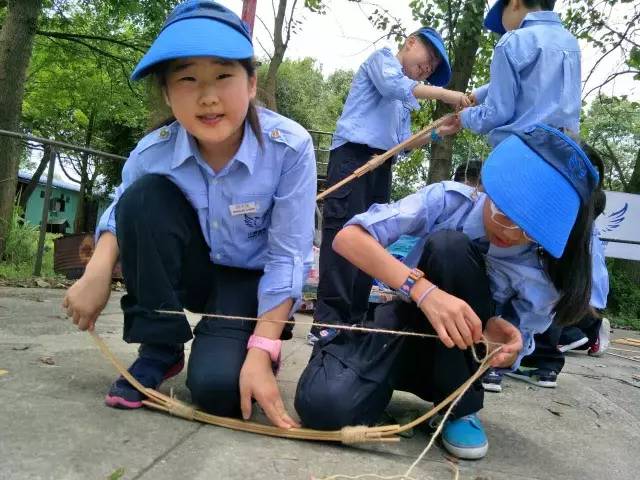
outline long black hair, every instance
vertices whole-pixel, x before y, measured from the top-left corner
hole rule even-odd
[[[602,160],[598,153],[586,143],[582,142],[581,146],[600,175],[599,183],[586,204],[582,204],[561,258],[556,259],[544,253],[544,258],[549,275],[561,296],[554,307],[555,323],[561,325],[570,325],[576,323],[592,310],[589,304],[592,287],[592,265],[591,246],[595,206],[602,194],[602,181],[604,173],[604,168]]]
[[[263,137],[256,105],[253,100],[250,100],[246,118],[261,147],[264,145]],[[161,92],[166,88],[168,69],[171,61],[167,61],[159,64],[151,73],[152,73],[156,88]],[[250,78],[256,76],[256,61],[252,58],[235,60],[245,69],[247,74]],[[154,125],[150,131],[173,123],[177,119],[172,115],[170,115]]]

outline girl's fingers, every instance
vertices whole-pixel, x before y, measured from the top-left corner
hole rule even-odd
[[[259,402],[263,409],[265,413],[272,423],[279,428],[287,429],[291,428],[291,425],[287,423],[281,415],[273,402],[267,402],[269,401],[261,403]]]
[[[276,401],[276,407],[279,413],[281,418],[291,427],[295,427],[299,428],[300,424],[291,418],[287,412],[285,407],[280,396]]]
[[[455,319],[451,321],[447,322],[446,327],[448,333],[450,337],[456,346],[463,350],[467,348],[463,340],[458,331],[457,324],[456,326]]]
[[[242,416],[244,420],[248,420],[251,416],[252,405],[251,404],[251,392],[244,386],[242,381],[240,381],[240,399]]]
[[[457,323],[457,328],[460,335],[465,344],[466,348],[470,346],[474,343],[471,332],[469,328],[465,317],[459,317]]]
[[[433,324],[432,322],[432,325],[438,336],[440,340],[444,343],[446,347],[451,348],[454,346],[454,342],[452,341],[443,325],[441,323],[437,323]]]
[[[482,336],[482,323],[480,319],[471,307],[467,304],[465,308],[465,317],[468,321],[470,325],[472,337],[474,342],[479,342]]]

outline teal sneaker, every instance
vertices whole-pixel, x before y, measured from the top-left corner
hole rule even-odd
[[[461,418],[447,421],[442,430],[442,443],[447,451],[458,458],[471,460],[484,458],[488,450],[488,440],[482,424],[476,413],[461,417]]]

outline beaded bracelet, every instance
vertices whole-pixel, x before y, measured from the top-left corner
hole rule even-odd
[[[432,291],[438,288],[437,285],[434,284],[425,291],[419,298],[416,303],[416,304],[419,308],[421,304]]]

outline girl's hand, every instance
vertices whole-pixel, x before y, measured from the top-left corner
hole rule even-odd
[[[247,421],[251,416],[251,399],[255,398],[273,424],[280,428],[287,429],[301,426],[286,412],[272,368],[269,353],[257,348],[250,348],[240,373],[239,384],[242,416]]]
[[[488,320],[485,328],[484,335],[487,340],[499,344],[503,344],[502,349],[491,361],[491,366],[498,368],[508,368],[513,365],[523,347],[522,337],[520,332],[514,325],[500,317],[493,317]],[[489,344],[489,348],[492,352],[498,345]]]
[[[439,289],[434,289],[422,302],[419,307],[432,325],[439,338],[448,348],[452,348],[454,345],[463,350],[480,341],[482,333],[482,323],[471,307],[464,301]]]
[[[67,316],[72,318],[73,323],[81,330],[93,330],[98,316],[104,308],[109,298],[111,291],[111,281],[112,271],[85,271],[82,277],[73,284],[68,290],[63,300],[62,307],[66,310]]]
[[[462,109],[468,107],[472,105],[470,98],[464,93],[456,91],[444,89],[443,88],[440,98],[441,101],[448,104],[457,109]]]
[[[459,115],[456,114],[446,119],[436,130],[437,134],[442,137],[457,134],[462,128],[462,126]]]

